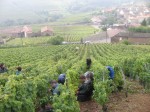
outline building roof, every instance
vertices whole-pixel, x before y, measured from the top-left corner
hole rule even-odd
[[[114,36],[115,37],[124,37],[137,38],[150,38],[150,33],[141,33],[127,32],[121,32]]]
[[[106,31],[100,32],[97,34],[92,35],[84,39],[84,41],[91,41],[92,42],[102,40],[107,38],[111,38],[120,32],[122,30],[116,29],[108,29],[106,33]]]
[[[21,32],[33,33],[32,32],[32,28],[27,26],[25,26],[23,27]]]
[[[117,29],[107,29],[107,33],[109,38],[111,38],[116,35],[123,30]]]
[[[32,28],[28,26],[23,26],[25,27],[14,27],[1,30],[0,29],[0,34],[14,34],[23,32],[32,33]]]

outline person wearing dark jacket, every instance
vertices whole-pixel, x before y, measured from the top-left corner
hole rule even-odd
[[[77,101],[82,102],[87,101],[91,99],[90,88],[89,83],[91,83],[87,80],[86,79],[86,78],[83,74],[82,76],[81,74],[80,79],[81,84],[80,84],[76,93],[77,97]]]
[[[90,58],[87,58],[86,61],[87,69],[90,69],[92,62]]]
[[[93,77],[93,73],[89,72],[86,76],[86,79],[85,83],[88,84],[88,92],[87,93],[89,98],[91,99],[91,98],[93,94],[94,86],[93,81],[94,81]]]
[[[109,74],[109,79],[113,79],[112,80],[114,79],[114,73],[115,75],[114,70],[111,66],[106,66],[107,70],[108,68]]]

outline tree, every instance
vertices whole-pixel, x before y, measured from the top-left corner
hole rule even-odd
[[[141,23],[142,26],[147,26],[147,22],[145,18]]]
[[[104,31],[107,31],[107,27],[102,27],[103,32]]]
[[[132,27],[128,29],[129,31],[133,32],[146,33],[150,33],[150,27],[142,26],[138,27]]]
[[[122,44],[128,45],[132,44],[127,40],[123,40],[125,41],[122,41]]]
[[[64,39],[62,37],[58,36],[54,37],[50,40],[47,42],[53,45],[61,45]]]
[[[147,25],[150,25],[150,16],[147,20]]]

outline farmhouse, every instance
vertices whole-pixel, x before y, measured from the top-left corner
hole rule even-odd
[[[113,29],[109,28],[108,30],[107,28],[107,31],[100,32],[96,34],[92,35],[88,37],[83,40],[85,42],[90,41],[90,43],[110,43],[110,38],[114,36],[120,32],[122,30],[117,29]]]
[[[121,32],[111,38],[111,43],[118,43],[122,41],[127,40],[131,43],[134,44],[150,44],[150,33],[141,33],[127,32]]]
[[[41,29],[41,36],[52,36],[53,34],[53,29],[47,26],[43,27]]]
[[[30,36],[32,33],[32,29],[30,27],[26,26],[22,27],[15,27],[2,30],[0,30],[0,34],[3,35],[11,37],[30,37]]]
[[[30,27],[24,26],[21,32],[22,34],[23,32],[23,37],[27,37],[31,35],[32,33],[32,28]]]

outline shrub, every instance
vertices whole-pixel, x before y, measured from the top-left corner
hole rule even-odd
[[[130,45],[131,44],[128,40],[125,40],[121,42],[126,45]]]
[[[54,37],[50,40],[47,42],[53,45],[61,45],[64,39],[62,37],[58,36]]]

